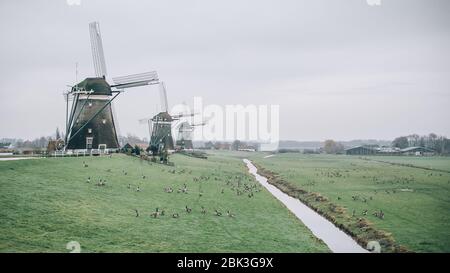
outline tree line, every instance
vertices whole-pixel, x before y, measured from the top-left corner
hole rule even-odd
[[[417,134],[413,134],[406,136],[401,136],[394,139],[391,146],[402,149],[410,147],[425,147],[433,150],[439,154],[450,154],[450,139],[444,136],[439,136],[433,133],[428,134],[430,135],[423,135],[421,136]]]

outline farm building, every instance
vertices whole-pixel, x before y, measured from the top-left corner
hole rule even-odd
[[[354,147],[346,149],[345,152],[348,155],[369,155],[376,154],[377,152],[377,150],[373,148],[364,146],[356,146],[358,147]]]
[[[434,150],[424,147],[407,147],[409,148],[402,149],[401,152],[404,155],[411,155],[422,156],[422,155],[426,156],[430,156],[435,154]]]

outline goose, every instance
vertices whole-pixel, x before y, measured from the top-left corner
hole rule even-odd
[[[234,217],[234,213],[233,215],[228,209],[227,213],[227,217],[228,216],[232,218]]]
[[[131,188],[131,184],[128,184],[127,188],[130,189]]]
[[[91,181],[91,178],[89,176],[86,181],[88,183],[92,182]]]
[[[367,215],[367,210],[364,210],[362,214],[365,216]]]
[[[221,216],[222,214],[223,213],[219,212],[216,208],[215,210],[216,216]]]
[[[186,205],[185,208],[187,213],[191,213],[192,211],[193,210]]]
[[[151,217],[156,218],[157,218],[158,214],[158,212],[154,212],[150,214]]]
[[[145,179],[147,177],[144,175],[142,175],[142,178]]]
[[[224,189],[222,187],[221,191],[222,195],[224,193]]]
[[[175,213],[171,216],[174,218],[179,218],[179,214],[177,213]]]
[[[201,209],[201,213],[204,214],[206,214],[207,211],[206,210],[202,205]]]
[[[136,217],[139,217],[139,213],[137,209],[134,209],[136,213]]]
[[[141,187],[137,186],[136,191],[139,192],[140,192],[140,188]]]

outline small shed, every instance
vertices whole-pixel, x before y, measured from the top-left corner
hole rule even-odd
[[[130,154],[133,150],[135,148],[128,143],[127,143],[121,148],[122,152],[130,152]]]

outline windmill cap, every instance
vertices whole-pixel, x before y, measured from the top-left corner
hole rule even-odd
[[[93,95],[111,95],[111,87],[106,81],[103,77],[97,77],[93,78],[87,78],[81,82],[76,85],[80,89],[87,91],[94,91]]]

